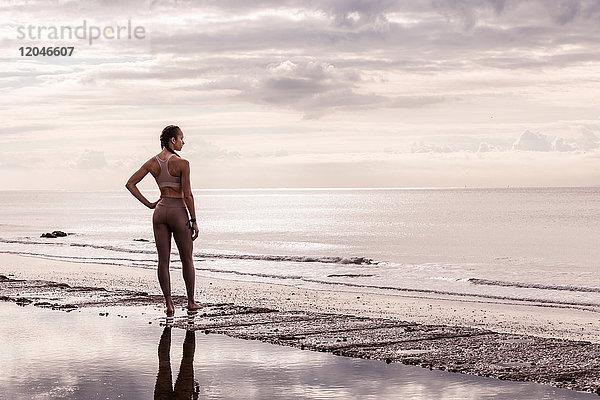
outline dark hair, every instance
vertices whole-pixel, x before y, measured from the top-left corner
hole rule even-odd
[[[160,139],[161,147],[166,149],[170,152],[180,157],[174,150],[170,148],[169,144],[170,138],[176,138],[181,130],[178,126],[174,125],[167,125],[163,130],[161,134]]]

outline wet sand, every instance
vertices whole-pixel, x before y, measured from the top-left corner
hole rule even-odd
[[[207,306],[192,323],[193,329],[296,347],[348,356],[409,364],[430,368],[509,380],[538,382],[558,387],[594,392],[600,387],[600,345],[598,330],[597,313],[589,310],[515,304],[507,305],[490,302],[461,302],[440,298],[309,290],[295,287],[209,278],[197,278],[198,300]],[[0,259],[0,273],[7,277],[0,282],[0,293],[5,300],[65,309],[120,304],[162,306],[155,271],[46,260],[12,255],[3,255]],[[179,271],[172,271],[173,293],[183,293],[183,283]],[[191,328],[186,318],[175,320],[175,326]],[[180,297],[175,300],[182,306],[184,299]]]

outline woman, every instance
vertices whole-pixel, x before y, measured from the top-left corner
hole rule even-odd
[[[183,134],[180,128],[174,125],[169,125],[163,129],[160,139],[162,151],[148,161],[136,172],[128,180],[126,187],[139,201],[149,208],[155,209],[152,220],[155,240],[158,253],[158,278],[165,299],[167,316],[173,317],[175,309],[171,294],[169,266],[171,246],[171,234],[173,234],[181,258],[183,276],[186,287],[188,303],[188,311],[194,312],[202,307],[194,301],[195,289],[195,272],[192,255],[193,251],[193,242],[197,237],[199,232],[196,220],[195,206],[190,183],[190,169],[189,162],[181,158],[175,151],[180,151],[184,145]],[[152,203],[145,198],[136,186],[149,172],[153,175],[159,187],[161,194],[160,199],[156,202]],[[191,218],[188,219],[188,211]]]

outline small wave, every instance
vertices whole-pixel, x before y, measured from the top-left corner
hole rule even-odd
[[[79,262],[87,262],[91,263],[103,261],[114,261],[149,262],[157,262],[157,258],[151,259],[135,259],[119,257],[118,258],[112,257],[104,257],[74,256],[40,253],[20,251],[0,250],[0,254],[11,254],[16,255],[29,256],[52,259],[69,261],[71,260]],[[126,265],[121,263],[122,264],[113,264],[116,265]],[[173,260],[174,262],[178,262],[178,260]]]
[[[596,287],[589,287],[570,285],[554,285],[530,283],[526,283],[505,281],[491,280],[475,278],[471,278],[467,280],[471,283],[478,285],[484,285],[508,287],[529,288],[551,290],[581,292],[600,293],[600,288]]]
[[[217,273],[268,278],[282,280],[292,279],[303,282],[331,286],[339,286],[360,289],[371,289],[394,292],[415,293],[452,296],[460,298],[472,298],[484,300],[498,300],[501,302],[519,302],[530,303],[541,306],[569,308],[576,307],[598,307],[598,303],[587,302],[565,301],[545,299],[522,297],[484,294],[478,293],[467,293],[429,289],[398,287],[383,285],[379,285],[365,284],[309,278],[297,275],[280,275],[264,273],[249,272],[245,272],[233,270],[225,270],[213,268],[200,268],[196,267],[196,270],[200,270]]]
[[[139,249],[124,248],[115,246],[107,245],[98,245],[86,243],[59,242],[37,241],[28,240],[10,239],[0,238],[0,243],[10,243],[30,245],[40,245],[60,247],[74,247],[91,248],[98,249],[121,252],[140,254],[156,254],[156,251]]]
[[[194,256],[199,258],[222,259],[249,260],[281,262],[315,263],[338,264],[365,265],[376,265],[379,263],[367,257],[346,257],[324,256],[294,256],[272,255],[243,254],[210,253],[200,252],[195,252]],[[86,243],[73,243],[38,241],[0,238],[0,243],[11,243],[31,245],[37,245],[91,248],[119,252],[139,254],[156,254],[155,250],[136,249],[107,245],[101,245]]]
[[[321,284],[332,285],[337,285],[356,288],[367,289],[375,289],[387,291],[392,291],[414,293],[421,293],[439,295],[444,295],[468,298],[476,298],[505,301],[513,301],[531,303],[538,303],[536,304],[558,307],[598,307],[598,303],[554,300],[528,297],[523,297],[483,294],[479,293],[466,293],[443,290],[397,287],[382,285],[374,285],[345,282],[326,281],[321,279],[301,278],[302,281]]]
[[[320,279],[310,278],[300,275],[263,273],[259,272],[242,271],[196,266],[196,271],[204,271],[218,274],[273,279],[284,281],[289,280],[328,286],[353,288],[359,290],[370,289],[395,292],[443,295],[466,299],[466,301],[474,301],[474,299],[487,300],[496,300],[502,302],[519,302],[530,303],[537,306],[559,307],[564,308],[591,307],[596,308],[599,304],[590,302],[565,301],[525,297],[496,295],[477,293],[466,293],[442,290],[401,287]],[[45,254],[29,252],[5,251],[0,250],[0,253],[10,254],[25,255],[62,261],[82,263],[96,263],[109,265],[144,268],[155,268],[154,264],[143,264],[139,262],[148,261],[156,262],[156,260],[147,260],[99,257],[95,258]],[[490,282],[494,281],[479,280],[475,278],[470,278],[476,281]],[[600,290],[595,288],[589,288],[591,292]],[[180,269],[180,266],[173,265],[174,268]],[[331,277],[337,277],[333,273]],[[477,282],[481,284],[490,284],[486,283]]]
[[[374,265],[378,264],[371,259],[362,257],[329,257],[307,256],[290,256],[268,255],[231,254],[194,253],[195,256],[207,258],[228,259],[234,259],[266,261],[285,262],[283,261],[292,262],[301,262],[324,263],[348,264],[359,265]]]

